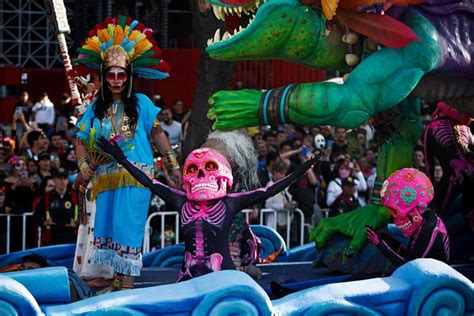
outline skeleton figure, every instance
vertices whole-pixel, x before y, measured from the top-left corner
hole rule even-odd
[[[177,281],[188,280],[215,271],[230,269],[235,269],[229,250],[229,229],[235,214],[248,207],[264,200],[274,195],[290,185],[300,177],[318,160],[319,156],[307,161],[294,172],[280,181],[269,187],[241,193],[228,193],[232,185],[233,178],[230,166],[226,158],[216,151],[209,148],[202,148],[194,150],[187,158],[184,165],[183,191],[172,188],[150,178],[125,157],[119,146],[115,142],[110,143],[103,139],[98,143],[102,149],[111,155],[139,181],[145,186],[150,188],[152,192],[180,211],[181,219],[181,227],[185,241],[185,253],[183,265]]]
[[[409,239],[407,248],[403,249],[399,246],[399,250],[395,251],[390,245],[398,242],[387,237],[382,238],[377,232],[367,226],[367,235],[369,242],[373,243],[394,265],[399,266],[413,259],[428,257],[448,262],[450,255],[449,238],[443,221],[433,212],[427,209],[428,204],[433,198],[433,187],[431,182],[425,174],[413,168],[405,168],[394,173],[385,181],[381,193],[383,205],[388,208],[397,228],[399,228],[404,236]]]
[[[474,119],[466,115],[461,114],[453,108],[443,102],[439,102],[437,109],[433,114],[432,120],[427,126],[425,130],[424,140],[425,146],[425,161],[430,177],[434,178],[435,159],[439,161],[443,169],[443,175],[439,183],[436,187],[435,199],[433,204],[439,209],[444,211],[449,204],[460,194],[462,194],[461,206],[461,210],[466,220],[469,224],[472,233],[474,230],[474,200],[470,192],[474,183],[474,137],[469,126],[474,120]],[[446,218],[447,214],[440,213],[442,217]]]

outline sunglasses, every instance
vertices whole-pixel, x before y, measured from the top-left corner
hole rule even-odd
[[[127,80],[128,76],[127,73],[122,71],[123,72],[107,72],[105,76],[106,80],[111,81],[123,81]]]

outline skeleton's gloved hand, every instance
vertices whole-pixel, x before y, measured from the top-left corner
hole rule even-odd
[[[119,163],[126,159],[126,157],[123,152],[122,150],[116,142],[112,140],[112,141],[108,142],[104,137],[102,137],[97,141],[97,145],[103,150],[107,153],[114,157],[115,161],[116,159]]]
[[[380,242],[380,239],[378,233],[372,229],[373,228],[367,226],[366,228],[367,236],[368,241],[373,244],[377,246]]]

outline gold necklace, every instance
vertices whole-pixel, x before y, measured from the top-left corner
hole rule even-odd
[[[118,135],[126,136],[127,140],[131,138],[132,136],[132,132],[129,123],[130,122],[129,117],[125,114],[124,107],[123,105],[121,108],[120,118],[118,119],[117,120],[116,113],[117,108],[113,109],[112,112],[109,117],[110,121],[111,121],[112,131],[110,134],[109,139],[111,139]]]
[[[115,103],[111,106],[115,106],[115,108],[112,108],[109,119],[110,119],[112,130],[110,134],[109,139],[113,139],[115,137],[120,134],[120,130],[117,128],[116,124],[118,120],[117,121],[116,112],[117,108]],[[123,107],[121,107],[121,116],[123,116]],[[120,121],[117,123],[120,124]],[[110,107],[109,110],[110,112]]]

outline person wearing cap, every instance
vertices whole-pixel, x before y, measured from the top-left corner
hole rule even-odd
[[[78,204],[77,194],[69,185],[69,172],[63,168],[59,168],[58,170],[54,171],[53,175],[55,187],[52,191],[44,193],[39,202],[33,215],[33,219],[36,224],[42,227],[43,233],[50,233],[51,236],[50,245],[72,243],[76,243],[76,235]]]
[[[51,159],[50,154],[46,152],[43,152],[38,155],[38,171],[39,179],[41,180],[40,184],[42,182],[45,177],[51,176]]]
[[[342,180],[342,193],[338,196],[334,202],[330,207],[330,211],[329,215],[330,217],[339,215],[356,209],[360,207],[358,200],[355,196],[356,190],[356,185],[354,177],[349,176]]]

